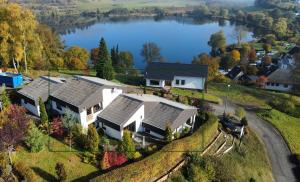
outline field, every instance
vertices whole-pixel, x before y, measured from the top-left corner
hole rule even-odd
[[[34,170],[38,177],[39,181],[56,181],[55,166],[57,162],[61,162],[65,165],[68,177],[67,181],[82,179],[86,176],[94,172],[100,171],[99,169],[92,165],[81,162],[80,151],[73,149],[70,152],[68,146],[53,138],[51,138],[52,149],[55,151],[50,151],[46,148],[42,151],[38,153],[30,153],[26,148],[20,147],[17,150],[14,157],[14,163],[19,161],[23,162],[27,165]]]

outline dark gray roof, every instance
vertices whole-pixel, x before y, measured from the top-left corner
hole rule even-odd
[[[160,129],[165,130],[166,126],[170,126],[172,130],[173,130],[177,128],[187,121],[190,117],[196,115],[198,110],[194,109],[183,109],[168,105],[168,104],[163,103],[159,102],[160,103],[154,102],[145,102],[145,118],[143,122],[153,126]]]
[[[231,79],[235,79],[242,71],[240,67],[241,66],[236,66],[234,67],[228,72],[227,77],[229,77]]]
[[[138,109],[143,105],[143,102],[123,95],[120,95],[99,114],[98,117],[101,119],[99,120],[103,119],[109,121],[118,125],[121,126],[134,114],[135,114]]]
[[[296,85],[300,85],[300,83],[297,83],[295,76],[294,74],[293,76],[293,73],[291,69],[277,69],[277,70],[273,72],[273,73],[268,76],[268,81],[274,83],[287,84]]]
[[[145,71],[145,78],[152,79],[156,79],[173,80],[175,75],[176,76],[199,77],[207,77],[208,73],[208,66],[206,65],[192,64],[170,63],[166,63],[154,62],[148,65]]]
[[[85,107],[89,107],[99,103],[102,101],[102,90],[107,87],[99,83],[93,82],[89,80],[83,79],[79,77],[72,77],[68,79],[67,79],[65,83],[55,91],[51,94],[51,96],[62,101],[72,105],[79,108],[79,109],[83,109]]]
[[[57,89],[63,84],[62,79],[55,78],[50,77],[50,79],[47,77],[39,77],[27,85],[22,88],[22,89],[18,91],[18,93],[26,97],[35,101],[36,103],[38,100],[40,96],[44,102],[47,101],[49,94],[49,83],[50,85],[50,93],[54,92]]]

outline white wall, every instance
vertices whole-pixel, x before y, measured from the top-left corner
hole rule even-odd
[[[40,115],[40,110],[39,105],[35,106],[29,103],[28,101],[26,104],[24,99],[21,99],[21,105],[33,114],[39,117]]]
[[[122,139],[121,131],[116,130],[112,128],[111,128],[108,126],[104,124],[104,126],[106,129],[104,130],[105,134],[106,134],[111,137],[119,140],[123,140]],[[100,123],[101,128],[102,127],[102,123]]]
[[[137,112],[130,117],[132,118],[129,118],[127,122],[125,122],[121,131],[121,135],[123,136],[123,128],[124,128],[129,125],[135,121],[136,125],[135,124],[136,129],[135,127],[135,132],[139,131],[143,131],[142,126],[142,122],[144,118],[144,105],[143,105],[136,111]]]
[[[284,84],[279,84],[277,87],[275,83],[273,86],[271,84],[269,85],[266,84],[264,88],[269,90],[273,90],[287,92],[291,91],[293,87],[292,85],[288,85],[288,87],[284,87]]]
[[[102,105],[103,109],[107,107],[115,98],[121,94],[122,94],[122,90],[120,89],[115,88],[113,89],[103,89],[103,100]]]
[[[150,79],[146,79],[146,86],[153,87],[165,87],[165,80],[160,80]],[[159,81],[159,85],[152,85],[150,84],[150,80],[152,80]]]
[[[174,79],[171,84],[172,84],[172,87],[182,88],[193,89],[198,89],[202,90],[203,88],[203,80],[205,83],[205,78],[199,77],[189,77],[179,76],[175,76]],[[185,84],[183,85],[181,85],[181,80],[185,80]],[[176,84],[176,80],[179,80],[179,85]]]

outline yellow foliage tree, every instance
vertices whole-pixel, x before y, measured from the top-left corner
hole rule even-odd
[[[231,52],[231,56],[234,61],[239,61],[240,59],[240,52],[238,50],[234,50]]]

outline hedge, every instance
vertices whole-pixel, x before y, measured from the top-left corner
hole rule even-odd
[[[196,151],[203,152],[202,144],[207,145],[213,139],[217,132],[218,124],[217,119],[214,115],[210,115],[209,120],[206,122],[190,136],[174,141],[167,145],[157,152],[149,156],[142,160],[117,169],[111,171],[95,178],[90,181],[94,182],[119,181],[125,182],[130,181],[140,182],[138,181],[152,181],[164,174],[168,171],[180,161],[183,159],[185,153],[192,151]]]

